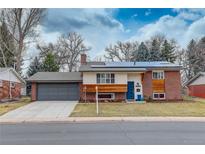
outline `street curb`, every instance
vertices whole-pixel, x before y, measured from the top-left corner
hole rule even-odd
[[[120,121],[131,122],[205,122],[205,117],[68,117],[64,118],[46,118],[24,119],[16,119],[18,118],[12,119],[6,119],[0,118],[0,124],[8,124],[27,123],[79,123],[98,122],[116,122]]]

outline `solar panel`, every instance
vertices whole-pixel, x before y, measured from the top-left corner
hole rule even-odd
[[[106,65],[93,65],[90,67],[178,67],[179,65],[165,61],[154,61],[152,62],[108,62],[104,64]]]

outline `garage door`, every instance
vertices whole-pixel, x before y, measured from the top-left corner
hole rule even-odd
[[[79,84],[77,83],[54,83],[40,83],[42,84],[38,84],[37,93],[37,99],[40,100],[79,100]]]

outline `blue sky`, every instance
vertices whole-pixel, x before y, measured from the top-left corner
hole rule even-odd
[[[41,41],[46,42],[55,42],[58,36],[63,33],[73,32],[73,31],[77,32],[82,35],[84,39],[86,44],[93,48],[88,54],[93,58],[103,55],[105,47],[109,45],[110,43],[114,43],[119,40],[122,41],[132,40],[140,42],[140,41],[144,41],[157,34],[162,34],[170,39],[174,39],[178,42],[180,46],[185,47],[189,41],[189,40],[193,38],[198,39],[205,35],[205,9],[160,9],[152,9],[148,8],[142,9],[118,9],[113,9],[49,9],[46,17],[43,23],[40,27]]]

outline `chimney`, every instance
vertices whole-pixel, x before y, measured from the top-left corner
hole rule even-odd
[[[87,61],[86,62],[87,56],[86,54],[81,54],[81,65],[86,65]]]

